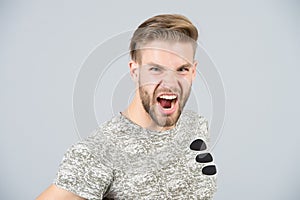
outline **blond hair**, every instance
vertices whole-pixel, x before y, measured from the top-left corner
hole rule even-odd
[[[196,27],[192,23],[189,19],[182,15],[176,14],[165,14],[161,15],[158,15],[150,18],[138,26],[133,35],[131,39],[130,46],[130,55],[132,60],[139,62],[141,61],[141,57],[138,53],[142,46],[149,42],[156,40],[169,41],[187,42],[191,42],[193,46],[195,54],[197,45],[196,42],[198,38],[198,32]]]

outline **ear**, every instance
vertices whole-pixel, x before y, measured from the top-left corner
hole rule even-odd
[[[128,65],[129,65],[130,70],[130,74],[132,79],[135,83],[137,83],[139,78],[138,79],[139,73],[138,74],[139,66],[137,62],[132,60],[130,60]]]
[[[192,80],[194,80],[196,76],[197,72],[197,67],[198,63],[195,59],[192,67]]]

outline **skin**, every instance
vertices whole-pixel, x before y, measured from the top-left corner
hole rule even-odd
[[[56,186],[52,184],[52,185],[45,190],[40,196],[38,196],[36,200],[86,200],[83,198],[79,197],[79,196],[72,193],[63,189],[61,189]]]
[[[192,84],[196,74],[196,70],[197,62],[194,61],[194,52],[191,43],[176,42],[154,41],[144,46],[141,55],[140,63],[133,61],[129,61],[130,72],[132,77],[136,84],[136,92],[132,102],[126,110],[122,114],[124,115],[137,124],[145,128],[158,131],[163,131],[174,127],[189,96]],[[175,112],[167,115],[162,112],[156,98],[161,94],[173,94],[178,96]]]
[[[194,52],[191,44],[187,43],[158,41],[154,41],[147,44],[142,51],[140,55],[141,55],[140,63],[132,60],[129,63],[130,73],[132,78],[136,84],[136,91],[133,100],[126,110],[122,114],[138,125],[145,128],[158,131],[162,131],[170,129],[174,127],[189,96],[192,84],[196,74],[196,67],[197,63],[194,60]],[[84,200],[84,199],[68,191],[59,188],[53,184],[40,195],[36,200]],[[165,114],[162,110],[156,99],[161,94],[172,94],[177,95],[177,101],[171,114]]]

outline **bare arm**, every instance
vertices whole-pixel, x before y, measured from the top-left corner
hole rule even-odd
[[[59,188],[53,184],[48,188],[39,196],[38,196],[36,200],[85,200],[85,199],[78,196],[70,192],[63,189]]]

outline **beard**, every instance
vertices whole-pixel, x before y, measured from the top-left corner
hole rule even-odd
[[[178,89],[174,90],[168,89],[155,89],[152,96],[150,94],[145,88],[145,86],[140,86],[139,89],[140,98],[145,111],[148,113],[151,118],[156,124],[157,125],[161,127],[167,127],[174,126],[178,120],[187,101],[191,91],[191,85],[189,88],[187,93],[183,94],[182,90],[179,91]],[[156,97],[157,99],[157,94],[164,92],[175,92],[173,91],[178,91],[179,97],[179,101],[177,98],[179,106],[176,111],[176,112],[170,115],[166,115],[161,113],[158,109],[157,106],[159,106]]]

